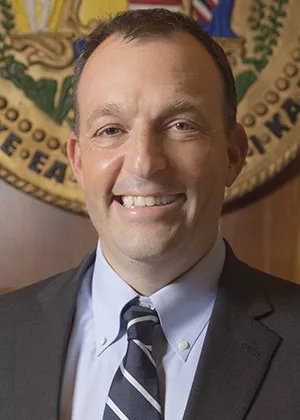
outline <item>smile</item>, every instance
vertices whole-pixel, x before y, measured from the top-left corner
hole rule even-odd
[[[172,194],[174,195],[158,196],[122,196],[120,197],[120,201],[123,206],[127,208],[140,207],[166,206],[177,201],[181,196],[182,198],[182,194]]]

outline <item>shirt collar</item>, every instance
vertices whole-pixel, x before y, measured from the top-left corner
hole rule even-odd
[[[169,284],[155,293],[150,298],[152,303],[159,315],[161,325],[166,338],[169,343],[177,354],[185,361],[194,345],[209,321],[213,309],[218,287],[218,282],[223,268],[226,252],[225,242],[219,233],[215,243],[210,251],[193,267],[186,273],[175,281]]]
[[[140,297],[141,301],[145,301],[152,304],[158,312],[162,329],[167,340],[179,357],[185,361],[195,343],[209,321],[217,293],[218,281],[222,271],[226,252],[224,242],[220,234],[212,248],[198,263],[182,276],[158,291],[148,298]],[[116,340],[121,331],[121,314],[124,307],[130,301],[140,296],[125,282],[121,279],[108,263],[102,253],[100,242],[98,242],[96,257],[92,281],[92,304],[96,338],[96,350],[98,356]]]
[[[100,355],[118,336],[122,326],[121,321],[121,314],[124,307],[128,302],[138,296],[138,295],[125,281],[121,279],[108,263],[102,253],[100,241],[98,241],[95,263],[92,281],[92,301],[93,315],[95,324],[96,346],[97,355]]]

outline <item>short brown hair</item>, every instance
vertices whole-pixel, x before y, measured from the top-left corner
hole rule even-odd
[[[86,43],[81,54],[75,62],[75,66],[73,80],[73,106],[75,117],[75,131],[78,136],[79,130],[79,121],[78,98],[77,99],[79,81],[85,65],[89,58],[99,45],[111,35],[120,35],[125,40],[129,41],[137,39],[150,39],[167,36],[175,32],[182,31],[190,34],[199,40],[213,58],[221,74],[223,80],[224,100],[224,115],[226,130],[229,133],[236,123],[236,114],[237,106],[235,84],[231,69],[225,53],[218,43],[204,30],[200,26],[194,19],[178,12],[172,12],[166,9],[160,8],[151,9],[131,10],[119,13],[115,17],[99,21],[97,26],[86,39]]]

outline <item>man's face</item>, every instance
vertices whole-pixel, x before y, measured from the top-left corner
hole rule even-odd
[[[148,40],[126,42],[118,37],[110,37],[96,49],[86,64],[79,83],[78,96],[80,123],[78,144],[74,134],[70,135],[68,146],[69,157],[76,177],[83,189],[89,214],[98,232],[103,250],[107,255],[141,261],[157,261],[165,256],[177,256],[179,250],[188,252],[215,237],[224,194],[225,185],[231,185],[241,168],[245,152],[235,134],[231,140],[226,138],[223,108],[224,104],[221,76],[211,56],[197,40],[185,33],[175,33],[167,37]]]

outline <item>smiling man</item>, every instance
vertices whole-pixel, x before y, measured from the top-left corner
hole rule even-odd
[[[78,130],[69,137],[68,152],[74,173],[84,192],[89,214],[101,238],[102,250],[107,260],[117,273],[139,293],[150,295],[175,279],[196,264],[212,247],[217,237],[218,221],[222,206],[225,186],[229,187],[241,170],[247,149],[247,140],[242,128],[237,125],[232,127],[224,108],[229,106],[225,102],[222,76],[209,52],[193,35],[182,31],[175,31],[151,38],[141,27],[141,36],[132,39],[118,32],[106,38],[87,59],[89,48],[83,58],[87,60],[78,82],[77,95]]]
[[[247,151],[247,138],[243,129],[236,121],[236,103],[233,77],[224,51],[190,18],[162,9],[128,11],[100,24],[89,37],[83,52],[76,63],[73,88],[76,129],[68,138],[68,156],[75,176],[83,190],[89,214],[99,236],[98,245],[76,269],[1,298],[0,303],[0,382],[0,417],[9,420],[71,419],[190,420],[263,420],[267,417],[280,420],[297,420],[300,415],[299,395],[300,385],[299,290],[297,286],[252,269],[237,259],[218,231],[225,188],[231,186],[242,169]]]

